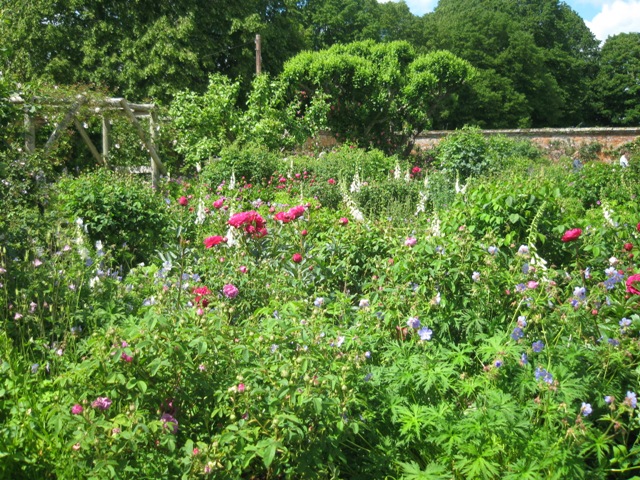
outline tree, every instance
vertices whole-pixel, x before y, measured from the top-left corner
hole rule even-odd
[[[280,78],[289,86],[289,95],[297,95],[310,102],[319,95],[325,95],[331,107],[326,121],[333,134],[340,140],[354,142],[361,146],[378,148],[389,153],[398,152],[408,153],[418,133],[429,127],[435,116],[448,106],[454,92],[462,86],[473,74],[473,69],[469,63],[448,52],[438,51],[423,55],[417,55],[414,48],[407,42],[378,43],[367,41],[335,46],[318,52],[303,52],[286,63]]]
[[[435,11],[425,17],[424,24],[427,47],[446,49],[469,61],[480,70],[477,90],[468,90],[459,104],[475,103],[489,108],[475,110],[472,118],[465,112],[453,112],[448,120],[454,123],[463,120],[495,127],[495,119],[516,118],[519,126],[560,126],[580,123],[586,116],[590,78],[595,74],[593,68],[597,52],[597,42],[578,15],[563,3],[553,0],[534,0],[526,2],[511,0],[441,0]],[[491,105],[488,101],[493,95],[485,88],[490,78],[492,87],[501,86],[506,89],[501,95],[508,103]]]
[[[596,96],[596,106],[600,121],[607,124],[626,126],[637,126],[640,122],[640,33],[623,33],[609,37],[601,49],[600,70],[594,84],[594,88]]]

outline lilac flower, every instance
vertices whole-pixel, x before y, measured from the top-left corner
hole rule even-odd
[[[370,303],[368,299],[361,299],[359,303],[359,308],[366,308],[370,306]]]
[[[629,319],[625,317],[620,320],[619,325],[622,327],[626,327],[630,326],[632,322],[631,319]]]
[[[539,285],[539,283],[535,281],[529,281],[527,284],[527,288],[532,289],[536,289]]]
[[[366,351],[364,354],[365,358],[369,359],[371,357],[371,353],[370,351]]]
[[[424,327],[417,331],[421,341],[427,341],[431,340],[432,334],[432,330],[426,327]]]
[[[480,273],[476,271],[474,271],[472,275],[472,280],[475,282],[479,282],[480,278]]]
[[[36,268],[42,265],[43,263],[40,259],[36,258],[33,262],[34,267],[36,267]]]
[[[324,303],[324,298],[322,297],[317,297],[314,302],[314,305],[317,307],[321,307]]]
[[[412,247],[416,245],[417,241],[418,240],[414,237],[408,237],[405,241],[405,246]]]
[[[542,351],[544,347],[544,343],[542,341],[538,340],[532,344],[532,348],[535,353],[538,353]]]
[[[345,340],[345,337],[343,336],[338,336],[336,341],[335,346],[339,348],[340,347],[341,347]]]
[[[488,249],[488,253],[492,255],[495,255],[497,253],[498,249],[496,246],[490,246]]]
[[[522,272],[525,276],[526,275],[529,273],[529,268],[530,268],[528,263],[524,263],[522,267]]]
[[[420,324],[421,325],[419,320],[418,317],[410,317],[407,321],[407,325],[411,328],[417,329],[420,328]]]
[[[592,408],[590,404],[588,403],[582,402],[582,405],[580,411],[582,414],[582,415],[586,417],[592,413]]]
[[[272,344],[270,348],[271,353],[275,353],[278,349],[280,347],[276,344]]]
[[[373,374],[372,373],[368,373],[364,378],[365,383],[366,382],[369,382],[373,376]]]
[[[520,328],[525,328],[527,325],[526,317],[522,315],[518,317],[517,324]]]
[[[495,360],[494,362],[494,366],[495,368],[499,368],[503,365],[503,361],[501,360]]]
[[[111,406],[112,402],[112,400],[107,397],[99,397],[92,403],[92,407],[99,410],[106,410]]]
[[[620,342],[619,340],[612,338],[607,339],[608,343],[615,347],[619,346]]]
[[[605,403],[609,404],[613,403],[615,397],[607,395],[609,396],[605,396],[604,399]]]
[[[526,289],[526,287],[524,283],[518,283],[520,284],[516,285],[515,290],[517,293],[521,293],[525,291]]]
[[[525,255],[529,253],[529,247],[526,245],[521,245],[519,248],[517,253],[520,255]]]
[[[31,372],[32,374],[36,374],[38,372],[40,365],[38,363],[34,363],[31,367]]]
[[[624,401],[622,402],[626,405],[630,406],[630,407],[635,409],[637,405],[637,401],[636,394],[633,392],[629,391],[628,390]]]

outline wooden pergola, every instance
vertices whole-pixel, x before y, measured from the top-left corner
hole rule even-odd
[[[64,131],[73,123],[93,156],[97,161],[109,167],[110,132],[110,123],[104,113],[119,114],[126,117],[135,129],[143,145],[151,157],[152,186],[157,186],[160,175],[166,174],[166,170],[157,153],[154,144],[158,122],[156,104],[141,104],[131,103],[123,98],[107,98],[99,100],[91,100],[83,95],[79,95],[74,98],[56,99],[33,97],[26,100],[15,94],[8,99],[11,104],[23,105],[24,113],[25,141],[25,150],[30,153],[36,152],[36,123],[28,105],[39,105],[51,107],[66,111],[65,115],[62,120],[58,122],[43,148],[45,157],[50,154],[54,145]],[[86,130],[77,117],[82,107],[93,109],[97,113],[101,114],[102,122],[102,152],[100,153],[91,140]],[[147,138],[142,126],[138,120],[140,118],[149,118],[150,134]]]

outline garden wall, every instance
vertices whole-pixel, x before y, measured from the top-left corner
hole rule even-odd
[[[546,149],[554,149],[562,148],[577,149],[584,145],[598,143],[602,146],[600,155],[603,160],[612,160],[610,152],[625,144],[633,141],[640,136],[640,128],[576,128],[554,129],[546,128],[541,129],[491,130],[481,130],[484,135],[494,135],[498,134],[515,139],[526,139]],[[420,134],[416,141],[416,147],[429,148],[437,145],[440,140],[454,131],[431,131]]]

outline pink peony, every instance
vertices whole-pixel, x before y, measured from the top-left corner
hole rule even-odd
[[[408,237],[405,241],[405,246],[412,247],[416,245],[417,241],[418,240],[414,237]]]
[[[301,254],[297,253],[294,253],[292,257],[292,261],[295,263],[298,263],[302,262],[303,258]]]
[[[99,410],[103,410],[103,411],[108,409],[112,403],[112,400],[107,397],[99,397],[92,403],[92,407]]]
[[[565,232],[562,238],[562,242],[569,242],[577,240],[581,235],[582,234],[582,230],[578,228],[574,228],[576,229],[571,229]]]
[[[626,291],[631,294],[640,295],[640,289],[639,291],[640,285],[640,274],[634,274],[629,277],[626,282]]]
[[[245,265],[239,267],[239,271],[244,274],[247,273],[248,269]]]
[[[237,385],[237,390],[239,393],[243,393],[245,390],[245,385],[242,383],[241,383]]]
[[[74,415],[78,415],[82,413],[83,412],[83,408],[80,404],[76,404],[72,407],[71,412]]]
[[[223,198],[221,198],[213,202],[213,207],[217,209],[219,209],[223,206],[225,199]]]
[[[340,225],[346,225],[350,222],[349,221],[346,217],[341,217],[338,222],[339,222]]]
[[[129,363],[130,363],[133,361],[133,357],[129,355],[127,355],[124,351],[121,355],[121,359],[126,362]]]
[[[631,251],[633,248],[633,244],[631,243],[625,243],[623,247],[625,251]]]
[[[223,288],[223,293],[226,297],[231,299],[236,297],[238,295],[239,291],[237,287],[236,287],[232,284],[226,284]]]
[[[333,185],[337,182],[332,178],[331,177],[328,181],[329,184]]]
[[[221,243],[226,243],[227,239],[226,238],[219,235],[215,235],[217,236],[212,236],[205,238],[203,242],[205,246],[205,248],[209,249],[216,245],[218,245]]]
[[[188,205],[188,201],[187,197],[183,196],[182,196],[178,199],[178,203],[183,206],[187,206]]]

